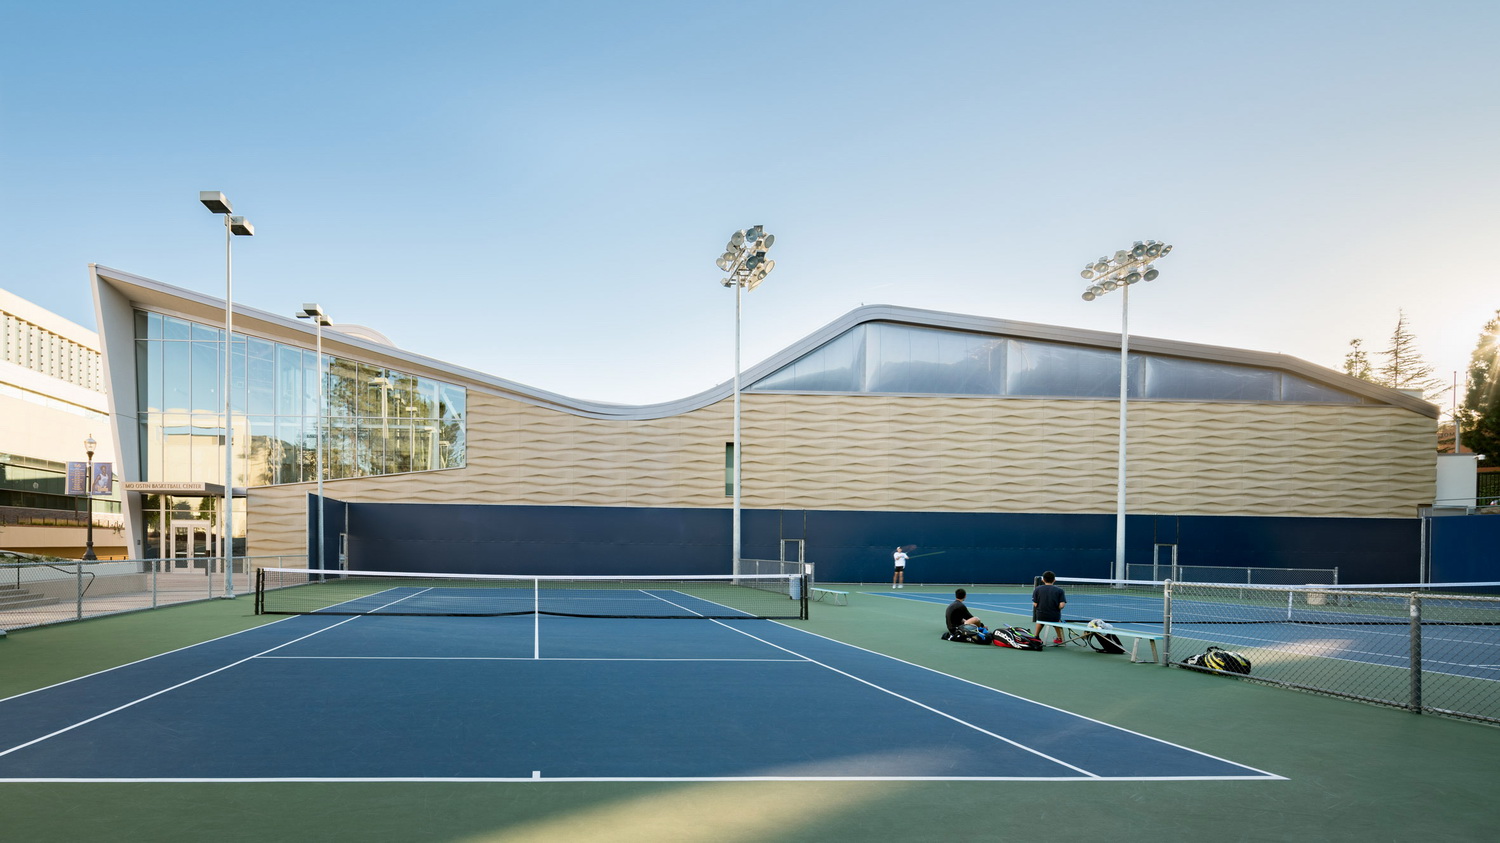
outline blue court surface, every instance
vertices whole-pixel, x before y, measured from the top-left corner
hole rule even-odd
[[[303,615],[0,701],[0,781],[385,781],[1012,780],[1278,780],[1278,776],[770,621],[598,619],[537,616],[470,618]]]

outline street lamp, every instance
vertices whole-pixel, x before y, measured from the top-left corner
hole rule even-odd
[[[324,529],[323,461],[324,387],[322,344],[322,329],[333,325],[319,305],[314,303],[305,303],[302,310],[296,314],[297,318],[304,318],[312,320],[316,327],[316,368],[318,377],[316,437],[316,462],[318,506],[317,515],[317,570],[324,570],[324,552],[325,548]]]
[[[1173,246],[1150,240],[1135,242],[1130,249],[1117,251],[1113,257],[1101,257],[1085,266],[1080,277],[1091,282],[1081,297],[1090,302],[1115,289],[1122,290],[1122,317],[1120,367],[1116,534],[1114,580],[1126,580],[1125,541],[1127,471],[1126,443],[1127,439],[1128,355],[1128,302],[1129,288],[1138,282],[1155,280],[1160,274],[1151,261],[1169,254]]]
[[[720,282],[726,287],[733,287],[735,291],[735,341],[733,395],[733,435],[731,476],[733,499],[732,532],[732,570],[737,571],[741,554],[741,440],[740,349],[742,292],[755,289],[776,265],[765,257],[774,242],[774,235],[765,233],[762,224],[734,233],[716,264],[727,276]]]
[[[200,201],[211,213],[223,215],[226,235],[226,279],[223,380],[224,446],[225,455],[223,532],[224,536],[225,580],[224,597],[232,599],[235,595],[233,581],[233,503],[234,469],[232,435],[231,377],[233,312],[232,297],[232,236],[254,236],[254,227],[242,216],[232,216],[232,206],[221,191],[200,191]]]
[[[85,561],[93,561],[98,560],[94,550],[93,533],[92,504],[93,492],[93,458],[97,443],[90,433],[84,443],[87,455],[87,474],[85,480],[85,492],[87,499],[87,539],[85,551],[81,558]]]

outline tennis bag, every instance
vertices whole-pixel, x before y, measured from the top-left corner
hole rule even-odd
[[[1216,646],[1209,646],[1206,653],[1189,656],[1183,663],[1185,667],[1203,672],[1240,674],[1247,675],[1251,673],[1251,661],[1239,653],[1224,650]]]
[[[984,627],[970,624],[960,627],[954,633],[944,632],[941,640],[979,644],[988,644],[991,640],[991,632]]]
[[[1092,631],[1085,634],[1084,639],[1088,646],[1099,652],[1111,654],[1122,654],[1126,652],[1117,635],[1111,634],[1104,631],[1114,628],[1104,620],[1094,619],[1087,624]]]
[[[1011,627],[1009,628],[997,628],[991,632],[991,643],[996,646],[1018,649],[1040,651],[1044,648],[1041,639],[1024,629]]]

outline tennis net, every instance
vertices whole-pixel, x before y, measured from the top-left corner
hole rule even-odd
[[[1500,589],[1500,582],[1418,584],[1279,585],[1096,579],[1057,577],[1057,584],[1066,591],[1068,616],[1119,623],[1187,625],[1216,624],[1408,625],[1412,622],[1414,599],[1420,597],[1420,623],[1428,625],[1500,625],[1500,601],[1493,598]]]
[[[276,568],[264,568],[257,573],[255,605],[256,614],[284,614],[462,616],[481,617],[537,614],[592,618],[806,619],[808,591],[801,575],[603,576],[535,576],[377,572]]]

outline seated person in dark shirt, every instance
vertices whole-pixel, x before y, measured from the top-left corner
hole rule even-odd
[[[945,613],[945,621],[949,635],[956,635],[961,627],[966,625],[983,626],[983,622],[977,618],[972,616],[967,606],[963,601],[966,596],[966,589],[958,588],[955,592],[956,599],[947,606]]]

